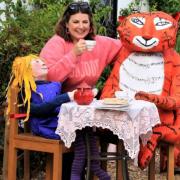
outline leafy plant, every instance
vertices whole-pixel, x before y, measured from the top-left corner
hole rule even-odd
[[[101,75],[101,76],[96,84],[96,88],[100,91],[102,90],[105,82],[110,74],[112,67],[112,65],[108,65],[104,70],[102,74]]]
[[[159,1],[155,0],[149,0],[150,10],[153,11],[151,10],[156,10],[163,11],[170,14],[173,14],[179,11],[180,9],[180,1],[178,0],[157,0]]]
[[[180,1],[178,0],[150,0],[148,1],[149,3],[150,11],[163,11],[170,14],[176,14],[174,13],[179,12],[180,8]],[[119,15],[124,16],[126,16],[133,13],[133,12],[140,11],[140,7],[143,5],[146,5],[144,4],[146,3],[142,4],[142,0],[136,0],[132,2],[127,6],[129,7],[120,10]]]
[[[107,32],[107,28],[108,27],[104,26],[106,20],[110,13],[112,9],[112,7],[108,6],[107,7],[104,3],[103,4],[101,0],[91,0],[90,3],[91,8],[92,8],[94,23],[95,23],[96,31],[97,34],[106,35],[106,36],[108,35]]]
[[[1,68],[0,75],[0,82],[1,86],[0,88],[1,100],[5,94],[5,89],[9,80],[9,77],[11,69],[11,64],[14,58],[18,56],[30,53],[38,53],[49,36],[53,34],[53,27],[55,23],[56,19],[55,17],[59,16],[60,11],[61,13],[62,6],[49,5],[46,9],[42,9],[30,11],[26,10],[22,5],[19,0],[16,4],[9,0],[6,4],[5,15],[6,13],[6,21],[1,22],[2,24],[2,28],[0,34],[0,70]]]

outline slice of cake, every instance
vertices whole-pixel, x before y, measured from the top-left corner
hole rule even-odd
[[[104,100],[103,98],[103,103],[106,104],[110,104],[121,105],[128,104],[128,100],[126,99],[112,98],[105,98]]]

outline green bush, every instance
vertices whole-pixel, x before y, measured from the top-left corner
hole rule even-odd
[[[26,55],[29,53],[34,53],[38,54],[46,41],[54,34],[54,27],[59,18],[64,10],[67,4],[73,0],[31,0],[30,3],[33,8],[30,10],[23,6],[20,0],[15,3],[11,0],[6,0],[6,9],[0,13],[5,13],[6,21],[1,20],[2,26],[0,34],[0,96],[0,101],[3,101],[5,98],[5,90],[7,86],[9,79],[11,70],[11,66],[12,62],[16,56]],[[101,0],[91,0],[90,3],[92,7],[94,15],[94,20],[96,28],[98,34],[107,35],[106,27],[101,24],[108,16],[109,12],[111,8],[101,3]]]
[[[170,14],[173,14],[179,11],[180,9],[180,1],[178,0],[157,0],[159,1],[155,0],[149,0],[150,10],[156,10],[163,11]]]
[[[0,33],[0,67],[1,71],[0,72],[0,82],[1,86],[0,88],[1,100],[5,94],[5,89],[9,80],[12,62],[15,57],[23,55],[30,53],[36,53],[38,54],[43,45],[47,40],[53,33],[53,28],[57,20],[57,18],[63,10],[64,6],[60,4],[51,4],[44,8],[39,9],[35,8],[34,10],[30,11],[26,10],[19,1],[17,4],[11,2],[6,4],[7,5],[6,12],[6,21],[2,22],[3,27]]]

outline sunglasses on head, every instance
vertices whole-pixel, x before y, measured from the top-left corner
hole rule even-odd
[[[81,11],[90,11],[90,7],[88,3],[86,2],[81,2],[77,3],[79,2],[73,2],[75,3],[71,3],[68,7],[66,11],[76,12]]]

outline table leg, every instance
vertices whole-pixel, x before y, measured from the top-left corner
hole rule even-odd
[[[127,160],[128,156],[127,155],[122,141],[119,141],[117,145],[117,152],[121,152],[122,154],[122,158],[121,160],[117,160],[117,164],[116,177],[117,180],[121,179],[124,180],[129,180],[129,176],[128,169]]]
[[[90,144],[89,135],[89,131],[91,131],[91,129],[86,129],[85,136],[86,145],[87,159],[87,165],[86,176],[86,180],[90,180],[91,178],[90,168],[91,164],[91,160],[95,159],[98,160],[102,161],[115,160],[117,161],[116,178],[118,180],[129,180],[129,176],[127,163],[128,157],[127,152],[125,150],[123,143],[123,141],[119,140],[118,143],[117,148],[117,152],[115,153],[108,153],[106,152],[103,156],[102,153],[100,157],[98,157],[92,156],[90,150]],[[117,154],[113,157],[109,157],[107,156],[111,154]]]
[[[129,180],[129,176],[127,163],[127,159],[128,158],[124,157],[122,159],[122,164],[123,178],[125,180]]]
[[[86,175],[87,173],[86,180],[90,180],[90,171],[91,159],[90,148],[89,139],[88,132],[86,132],[85,135],[86,141],[86,145],[87,159],[87,171]]]

